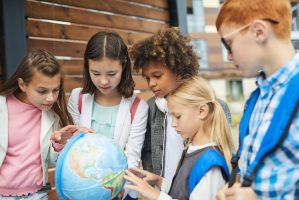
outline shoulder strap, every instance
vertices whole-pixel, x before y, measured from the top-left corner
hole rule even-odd
[[[80,91],[78,99],[78,110],[81,115],[82,105],[82,98],[83,94],[82,91]]]
[[[250,97],[247,101],[245,105],[244,112],[242,118],[240,122],[239,131],[239,148],[237,152],[238,157],[240,157],[242,149],[243,144],[243,140],[248,133],[249,129],[249,124],[252,113],[255,107],[255,106],[260,94],[260,90],[261,89],[257,88],[252,93]]]
[[[250,186],[259,167],[262,162],[267,156],[275,151],[283,142],[287,136],[294,117],[295,117],[298,111],[299,103],[299,91],[297,87],[299,83],[299,72],[292,78],[278,106],[273,115],[271,122],[258,151],[254,160],[249,166],[247,171],[244,176],[244,180],[241,186]],[[258,88],[252,94],[250,98],[246,104],[244,113],[241,121],[239,130],[240,132],[240,136],[239,140],[240,142],[238,151],[236,155],[232,159],[232,164],[233,168],[229,183],[229,187],[233,185],[235,181],[236,174],[238,167],[238,162],[242,149],[243,141],[245,137],[248,133],[248,129],[250,118],[259,94]]]
[[[290,81],[286,90],[278,106],[273,115],[271,122],[267,131],[263,139],[259,149],[253,162],[249,166],[244,176],[244,180],[242,184],[244,186],[250,186],[253,181],[254,177],[258,170],[263,160],[272,153],[277,150],[278,147],[280,147],[286,138],[289,132],[289,129],[298,111],[299,105],[299,92],[298,88],[299,82],[299,73],[297,73]]]
[[[133,102],[130,110],[131,116],[131,122],[132,124],[137,108],[139,103],[141,99],[139,98],[141,97],[136,96]],[[79,93],[78,102],[78,110],[81,115],[82,105],[82,99],[83,93],[81,92]]]
[[[140,97],[136,96],[133,102],[130,110],[131,116],[131,124],[133,122],[136,111],[140,101],[141,100]]]
[[[189,176],[189,185],[188,183],[189,190],[189,194],[191,194],[194,189],[204,175],[212,168],[216,166],[220,167],[221,170],[224,178],[227,182],[229,175],[229,170],[226,162],[222,154],[216,150],[214,149],[208,149],[197,159],[193,167]]]
[[[260,92],[259,88],[256,88],[251,94],[249,98],[246,102],[244,108],[244,110],[242,118],[240,122],[239,129],[239,147],[237,151],[236,155],[233,156],[231,162],[232,168],[231,175],[229,179],[228,187],[230,187],[235,183],[237,174],[239,170],[238,166],[238,162],[242,151],[243,141],[248,132],[248,128],[250,119],[256,103],[258,99]]]

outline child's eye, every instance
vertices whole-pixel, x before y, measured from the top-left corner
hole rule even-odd
[[[161,76],[162,75],[155,75],[154,78],[159,79]]]
[[[53,93],[54,91],[55,93],[60,91],[60,88],[56,88],[58,89],[54,89]]]
[[[181,117],[181,115],[179,115],[174,117],[177,119],[180,119]]]
[[[95,76],[99,76],[101,74],[95,73],[92,74]]]
[[[115,73],[109,73],[108,76],[115,76],[117,74]]]
[[[38,90],[37,92],[40,94],[46,94],[47,92],[47,90]]]

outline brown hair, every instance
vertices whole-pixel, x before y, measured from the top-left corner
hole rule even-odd
[[[157,33],[150,37],[133,45],[130,51],[130,55],[133,61],[134,59],[134,65],[133,67],[138,73],[140,69],[147,67],[151,62],[161,62],[165,66],[169,68],[174,74],[179,75],[182,79],[186,79],[198,74],[199,68],[198,59],[190,43],[190,39],[180,34],[180,31],[177,27],[167,28],[168,29],[159,30]]]
[[[128,97],[132,96],[134,89],[135,84],[132,77],[131,68],[131,63],[130,59],[128,55],[128,50],[126,45],[123,40],[118,33],[114,32],[98,32],[91,37],[87,44],[86,49],[84,55],[84,60],[83,83],[83,88],[82,93],[88,93],[92,94],[95,92],[96,88],[92,82],[89,72],[89,60],[99,60],[105,57],[114,60],[119,60],[122,66],[122,73],[121,80],[117,88],[121,95],[127,98]]]
[[[284,40],[289,40],[291,32],[291,22],[292,16],[291,5],[289,0],[263,0],[262,2],[259,0],[226,0],[223,4],[218,15],[216,21],[216,26],[218,31],[222,25],[231,26],[235,26],[240,27],[249,23],[256,19],[270,19],[280,22],[272,26],[276,36]]]
[[[60,65],[55,58],[53,54],[48,51],[44,50],[34,50],[36,51],[29,52],[22,60],[17,69],[11,77],[1,86],[0,91],[0,95],[4,95],[6,96],[10,94],[17,93],[22,93],[21,89],[19,88],[18,79],[21,78],[25,84],[29,84],[32,80],[33,74],[37,71],[49,77],[53,77],[58,74],[62,75],[61,76],[61,80],[60,89],[57,101],[54,104],[52,108],[55,113],[59,116],[60,120],[61,126],[65,126],[73,123],[72,117],[67,110],[65,95],[62,69]]]

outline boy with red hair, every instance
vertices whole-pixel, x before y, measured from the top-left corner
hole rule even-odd
[[[249,116],[247,133],[242,146],[240,167],[241,183],[236,183],[230,188],[226,187],[218,192],[217,199],[221,200],[226,199],[240,199],[244,200],[249,199],[296,199],[299,195],[299,154],[297,153],[299,149],[299,117],[298,110],[294,108],[294,115],[290,121],[286,137],[279,144],[276,149],[268,154],[261,160],[254,176],[249,177],[249,184],[246,176],[250,165],[254,162],[261,149],[263,149],[262,140],[270,135],[266,134],[273,120],[278,113],[276,111],[285,94],[290,84],[299,73],[299,54],[295,50],[291,42],[291,28],[292,10],[289,0],[225,0],[217,17],[216,26],[222,41],[228,52],[228,59],[233,62],[236,67],[242,71],[245,77],[251,77],[260,74],[257,79],[257,84],[259,92],[256,103],[253,106],[252,112]],[[272,132],[272,137],[279,137],[275,135],[280,130],[276,130]],[[285,104],[298,104],[298,98],[296,102],[289,101]],[[240,133],[242,136],[242,130],[240,127]]]

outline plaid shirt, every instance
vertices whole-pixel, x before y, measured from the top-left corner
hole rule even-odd
[[[299,112],[298,112],[289,130],[288,136],[280,147],[263,161],[255,177],[254,176],[253,188],[260,199],[299,199]],[[260,95],[250,120],[249,133],[245,138],[243,144],[243,150],[241,156],[241,180],[243,180],[243,176],[247,169],[247,167],[254,159],[262,141],[270,124],[273,114],[286,90],[290,80],[295,74],[299,73],[299,53],[297,53],[288,64],[279,69],[279,71],[266,79],[260,77],[257,79],[257,83],[260,89]]]

